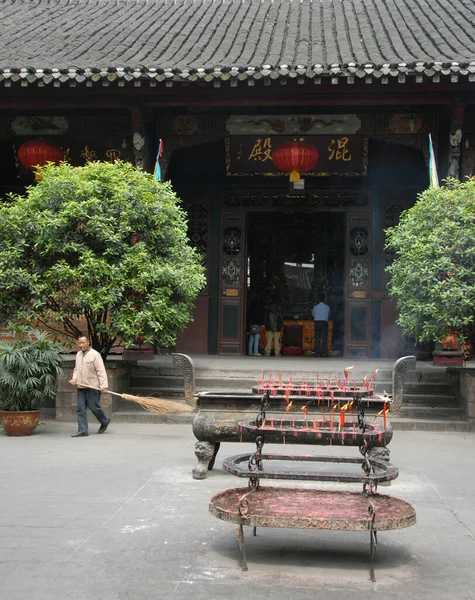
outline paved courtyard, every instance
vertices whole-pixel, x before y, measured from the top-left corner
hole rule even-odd
[[[259,529],[256,538],[249,527],[245,529],[249,571],[244,573],[239,568],[235,527],[213,517],[207,510],[212,494],[244,483],[221,469],[221,461],[227,456],[254,449],[251,444],[222,444],[215,470],[203,481],[192,480],[191,469],[196,463],[191,425],[112,424],[107,434],[98,437],[93,426],[89,438],[71,439],[75,424],[43,422],[31,438],[10,438],[0,431],[0,600],[74,600],[233,599],[267,600],[400,598],[461,600],[475,598],[475,433],[396,432],[390,445],[392,462],[401,469],[398,480],[379,490],[412,502],[417,511],[418,524],[408,529],[380,533],[376,563],[376,583],[370,582],[368,568],[369,533],[304,531],[281,529]],[[356,455],[356,448],[292,446],[292,452]],[[271,449],[285,452],[285,448],[273,445]]]

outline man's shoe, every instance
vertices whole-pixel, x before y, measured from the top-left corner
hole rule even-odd
[[[82,431],[79,431],[74,434],[71,435],[72,438],[81,437],[87,437],[88,435],[89,434]]]
[[[110,418],[105,424],[101,424],[101,425],[98,431],[98,434],[103,434],[107,429],[110,423]]]

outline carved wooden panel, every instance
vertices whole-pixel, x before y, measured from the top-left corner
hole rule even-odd
[[[352,356],[370,356],[371,352],[371,244],[370,236],[371,232],[369,213],[365,214],[348,213],[347,217],[346,272],[345,291],[346,303],[345,338],[345,355]]]
[[[218,354],[243,354],[243,317],[245,300],[244,295],[246,277],[245,264],[245,223],[244,214],[234,213],[223,213],[221,217],[220,238],[220,257],[219,261],[220,271],[220,280],[219,287],[220,293],[218,313]]]

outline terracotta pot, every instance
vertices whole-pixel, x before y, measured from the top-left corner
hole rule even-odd
[[[433,350],[433,364],[439,366],[463,366],[465,359],[463,351],[453,350]]]
[[[31,435],[39,423],[40,417],[40,410],[33,410],[31,411],[21,411],[17,412],[13,411],[0,411],[0,422],[8,436],[18,436]]]

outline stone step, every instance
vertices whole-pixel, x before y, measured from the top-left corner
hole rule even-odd
[[[423,383],[417,382],[408,382],[404,381],[404,394],[413,395],[419,394],[426,395],[454,395],[455,384],[447,383],[434,383],[430,382]],[[376,390],[380,387],[378,384]]]
[[[464,414],[462,409],[458,407],[448,407],[444,406],[434,407],[419,405],[402,405],[400,412],[401,417],[416,419],[430,419],[434,418],[441,419],[447,419],[451,420],[464,418]]]
[[[329,377],[335,377],[343,378],[343,368],[314,369],[285,371],[279,367],[274,363],[270,364],[267,360],[259,363],[262,366],[254,368],[243,368],[238,365],[235,367],[226,369],[222,368],[195,368],[195,378],[209,377],[216,378],[239,378],[252,379],[255,381],[261,380],[264,372],[264,378],[267,380],[271,372],[275,379],[281,372],[285,380],[290,374],[294,380],[307,379],[314,379],[317,373],[320,380]],[[131,372],[131,377],[182,377],[183,373],[182,369],[178,367],[169,366],[141,367],[134,368]],[[373,372],[361,369],[359,370],[355,368],[351,373],[351,379],[354,377],[358,382],[365,376],[370,377]],[[377,378],[381,380],[392,380],[392,370],[386,369],[383,371],[378,371]]]
[[[179,414],[167,413],[154,413],[141,409],[139,410],[122,410],[115,412],[112,417],[112,423],[148,423],[183,424],[190,424],[190,428],[196,413],[183,413]]]
[[[142,396],[152,396],[161,397],[167,399],[184,399],[184,389],[183,385],[180,387],[166,387],[162,388],[152,387],[129,387],[125,393]],[[228,381],[227,387],[221,387],[214,389],[209,388],[203,391],[221,391],[229,393],[234,392],[251,392],[249,387],[240,388],[242,387],[234,387],[230,386]]]
[[[328,377],[343,377],[343,366],[325,368],[319,367],[314,369],[310,365],[308,369],[290,370],[280,369],[278,363],[267,359],[260,361],[256,357],[256,367],[243,366],[236,364],[231,367],[213,366],[201,367],[195,367],[195,379],[206,378],[237,378],[250,379],[257,381],[261,379],[264,371],[266,380],[272,372],[275,378],[281,372],[285,379],[291,374],[294,380],[303,378],[314,379],[316,373],[320,379]],[[403,375],[406,382],[432,382],[445,383],[449,382],[449,376],[444,368],[427,366],[419,369],[408,371]],[[182,378],[183,374],[182,368],[171,365],[152,365],[139,365],[131,369],[131,377],[149,377],[147,376]],[[350,378],[362,379],[365,375],[369,377],[373,374],[372,368],[368,371],[367,366],[363,367],[356,364]],[[379,368],[376,377],[376,381],[392,381],[392,369],[386,368]]]
[[[117,406],[119,411],[123,410],[132,412],[144,410],[142,406],[137,402],[128,401],[123,399],[118,399]],[[159,397],[163,399],[170,400],[181,403],[186,404],[183,394],[180,396],[174,396],[170,394],[166,395],[150,394],[144,393],[141,391],[140,393],[133,391],[135,392],[126,392],[139,396],[143,397],[148,396]]]
[[[448,383],[452,380],[445,369],[437,368],[431,369],[406,371],[404,375],[404,381],[408,383],[412,382],[423,383]],[[380,379],[380,375],[378,371],[377,379]],[[392,372],[390,375],[390,379],[392,379]]]
[[[221,377],[195,377],[195,384],[197,391],[218,390],[225,387],[229,388],[233,387],[244,390],[251,390],[253,386],[257,386],[258,380],[253,378]],[[157,389],[170,388],[183,389],[184,385],[183,377],[165,377],[149,375],[144,377],[133,376],[130,380],[130,388],[137,388]],[[392,381],[388,380],[375,382],[374,386],[377,393],[389,392],[392,388]],[[441,384],[432,386],[435,394],[437,389],[451,390],[453,388],[448,384]],[[415,390],[424,389],[425,384],[415,383],[409,384]]]
[[[416,419],[401,417],[391,418],[391,422],[393,430],[416,431],[467,432],[472,431],[471,421],[463,419],[434,419],[430,418],[422,419]]]
[[[242,389],[250,390],[257,382],[257,380],[250,378],[224,377],[195,377],[195,386],[198,391],[211,389],[216,390],[225,387],[231,387],[229,382],[232,382],[232,387],[238,387]],[[184,389],[184,382],[183,377],[164,377],[152,376],[140,377],[134,376],[130,378],[130,388],[136,388],[145,387],[150,389],[177,388]]]
[[[456,396],[449,394],[445,395],[425,394],[404,394],[403,406],[408,405],[418,404],[430,407],[437,407],[442,406],[455,407],[459,407],[459,402]]]
[[[251,377],[208,377],[195,377],[195,386],[198,391],[213,390],[225,388],[235,387],[236,389],[249,390],[259,381]],[[155,374],[150,374],[142,376],[133,375],[130,380],[130,388],[143,388],[159,390],[164,389],[183,389],[184,385],[184,381],[182,376],[170,377],[172,376],[159,376]],[[412,394],[417,394],[452,395],[454,386],[450,383],[446,381],[437,383],[435,382],[405,381],[404,386],[405,393]],[[379,379],[374,382],[374,386],[376,393],[391,392],[392,388],[392,380],[385,380]]]

